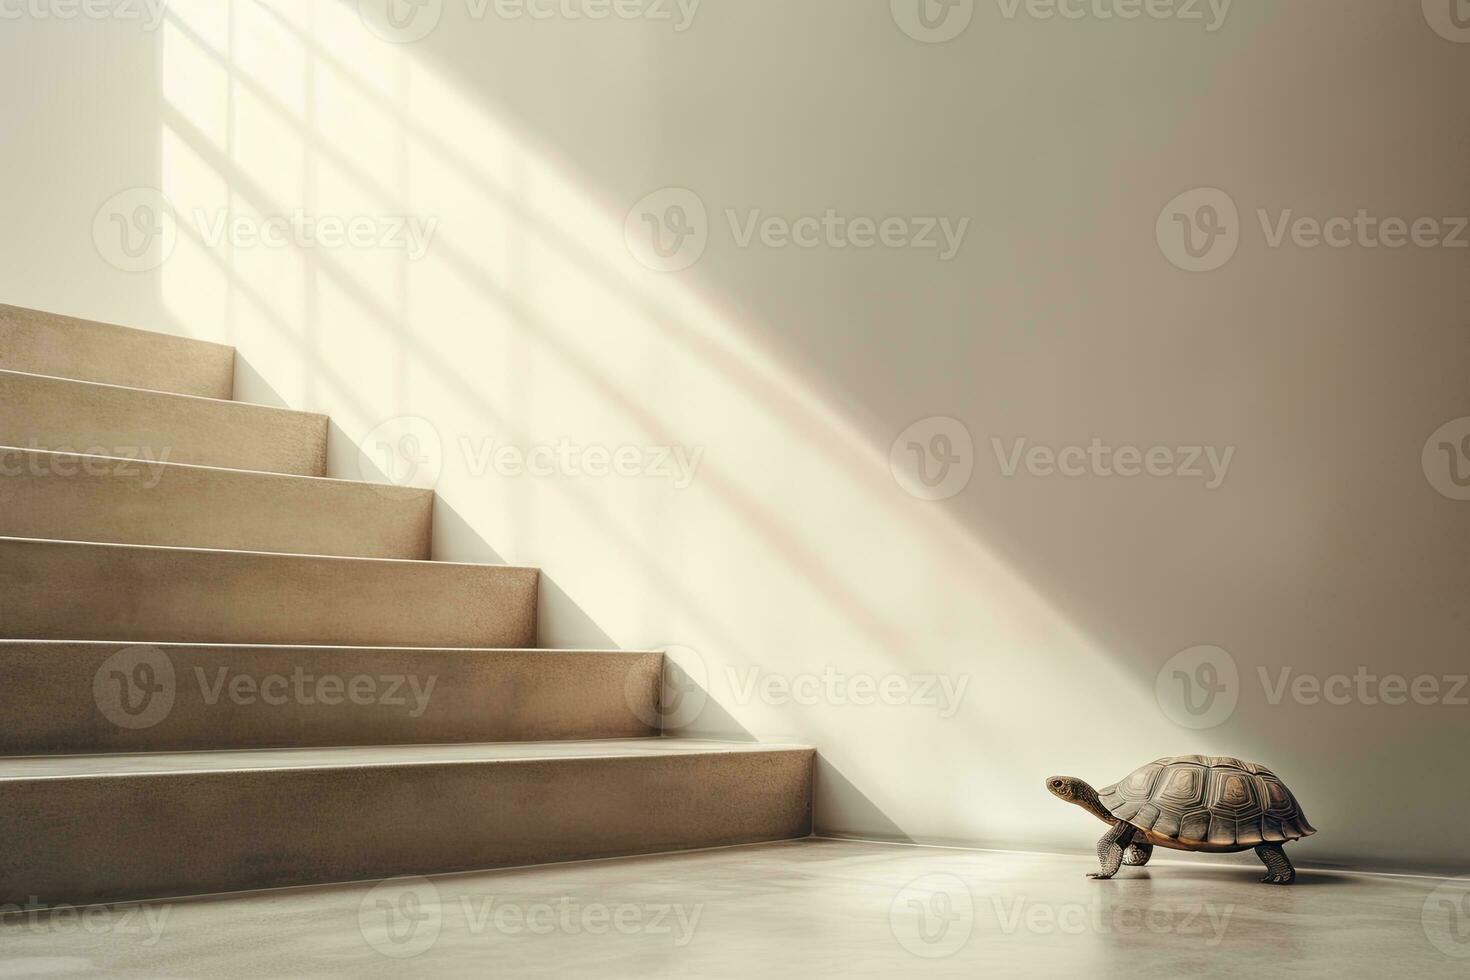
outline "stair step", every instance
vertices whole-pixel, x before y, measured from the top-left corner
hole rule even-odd
[[[653,652],[309,647],[0,641],[0,755],[224,750],[292,747],[634,738],[656,735],[663,656]]]
[[[0,448],[0,536],[339,556],[425,560],[430,557],[433,492],[420,489],[170,463],[162,464],[70,453]]]
[[[536,608],[539,572],[531,568],[84,543],[0,537],[0,634],[9,639],[105,640],[141,643],[157,642],[432,647],[528,648],[536,646]]]
[[[325,476],[328,418],[322,415],[199,397],[0,370],[0,445],[119,457],[313,476]]]
[[[0,304],[0,369],[228,400],[233,397],[234,347]]]
[[[0,851],[0,903],[81,904],[462,871],[789,839],[811,834],[813,752],[809,747],[651,739],[602,742],[275,750],[248,752],[0,759],[0,839],[14,843]]]

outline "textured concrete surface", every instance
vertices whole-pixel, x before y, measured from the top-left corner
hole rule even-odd
[[[0,839],[26,844],[0,850],[0,902],[82,903],[440,872],[792,838],[810,834],[813,752],[806,748],[651,739],[592,743],[313,750],[0,760]]]
[[[249,553],[0,538],[0,621],[8,638],[113,641],[375,646],[535,648],[538,570],[513,567]]]
[[[0,445],[74,452],[314,476],[325,476],[328,422],[326,416],[255,405],[0,370]]]
[[[342,556],[427,560],[430,556],[433,495],[429,490],[326,479],[0,447],[0,536]]]
[[[141,650],[114,643],[0,641],[0,719],[0,755],[245,749],[284,746],[326,746],[633,738],[656,735],[663,656],[659,653],[521,650],[161,645]],[[159,707],[132,686],[140,664],[155,677]]]
[[[233,395],[234,347],[0,304],[0,369],[143,388],[227,400]]]
[[[1292,888],[1261,887],[1246,870],[1159,861],[1106,883],[1086,880],[1076,857],[948,850],[810,839],[719,850],[96,909],[89,928],[77,913],[17,913],[0,924],[7,975],[386,977],[772,977],[1141,978],[1284,976],[1315,978],[1464,978],[1470,946],[1455,943],[1452,901],[1470,896],[1470,883],[1444,885],[1431,879],[1309,872]]]

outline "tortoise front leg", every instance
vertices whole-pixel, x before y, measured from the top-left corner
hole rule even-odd
[[[1153,853],[1154,845],[1145,841],[1137,840],[1126,849],[1123,862],[1125,866],[1140,867],[1147,865]]]
[[[1266,865],[1268,874],[1260,880],[1264,883],[1287,885],[1294,883],[1296,872],[1280,843],[1267,843],[1255,847],[1256,853]]]
[[[1122,865],[1124,850],[1132,840],[1136,828],[1124,821],[1118,821],[1099,841],[1097,849],[1101,869],[1100,873],[1089,874],[1090,878],[1104,880],[1114,877]]]

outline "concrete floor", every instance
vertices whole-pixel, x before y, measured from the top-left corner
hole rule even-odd
[[[353,976],[672,977],[946,976],[981,977],[1127,976],[1465,977],[1470,970],[1470,882],[1306,871],[1290,889],[1257,884],[1255,867],[1161,860],[1108,882],[1090,881],[1086,857],[951,850],[820,840],[371,884],[257,893],[144,906],[11,915],[0,928],[0,976],[295,977]]]

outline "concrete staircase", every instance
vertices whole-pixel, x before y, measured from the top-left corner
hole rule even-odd
[[[454,871],[784,839],[810,833],[813,751],[806,747],[661,738],[659,716],[663,663],[658,652],[536,650],[537,570],[430,561],[432,492],[325,479],[328,426],[324,416],[237,403],[232,399],[234,351],[228,347],[0,305],[0,840],[0,904],[79,904]]]

